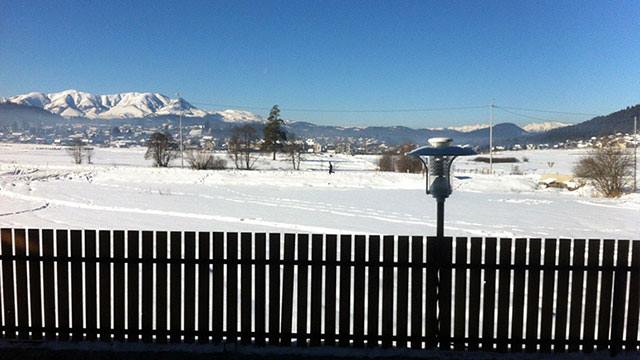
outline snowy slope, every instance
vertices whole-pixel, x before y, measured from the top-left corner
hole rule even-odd
[[[273,162],[267,155],[261,158],[255,171],[196,171],[174,167],[166,169],[153,168],[144,158],[144,149],[96,149],[93,166],[74,166],[64,149],[54,147],[2,144],[0,155],[0,225],[10,227],[47,227],[190,230],[305,232],[334,233],[431,234],[435,232],[435,201],[424,193],[424,178],[418,174],[383,173],[375,171],[375,157],[332,155],[308,155],[300,171],[292,171],[289,160],[283,157]],[[523,151],[517,156],[527,156],[531,161],[519,164],[526,173],[522,175],[509,175],[508,170],[496,176],[457,170],[453,184],[455,191],[447,202],[446,234],[463,236],[637,238],[640,228],[637,217],[640,212],[640,194],[627,195],[619,199],[592,198],[588,191],[569,191],[537,188],[539,174],[549,171],[544,164],[552,160],[557,162],[552,171],[565,171],[581,156],[574,152],[552,151]],[[461,161],[457,169],[464,170],[469,166],[487,167],[483,164]],[[328,161],[333,163],[337,173],[328,175]]]
[[[571,124],[559,122],[544,122],[542,123],[533,123],[523,126],[523,129],[528,132],[542,132],[554,129],[564,127],[572,125]]]
[[[465,125],[453,127],[448,127],[449,130],[453,130],[461,132],[469,132],[486,128],[490,127],[489,126],[488,124],[474,124],[470,125]]]
[[[195,107],[183,99],[173,99],[158,93],[145,93],[131,92],[108,95],[99,95],[73,90],[67,90],[59,92],[44,94],[46,93],[35,92],[11,97],[5,100],[11,103],[39,107],[56,114],[66,117],[85,117],[95,119],[114,119],[146,117],[160,115],[182,115],[188,117],[203,117],[210,113]],[[249,118],[248,114],[242,118]]]

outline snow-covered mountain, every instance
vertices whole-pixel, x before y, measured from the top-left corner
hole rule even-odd
[[[195,107],[183,99],[173,99],[158,93],[142,93],[132,92],[109,95],[99,95],[73,90],[67,90],[59,92],[46,94],[37,92],[14,96],[7,99],[3,102],[38,107],[64,117],[85,117],[93,119],[116,119],[149,117],[159,115],[182,115],[186,117],[203,117],[210,113]]]
[[[565,126],[570,126],[571,124],[559,122],[545,122],[541,123],[533,123],[523,126],[523,129],[528,132],[543,132],[558,128],[567,127]]]
[[[216,114],[221,116],[222,120],[226,122],[264,122],[265,120],[260,116],[253,113],[247,111],[226,109],[228,110],[225,110],[213,112],[210,114]]]
[[[489,126],[488,124],[473,124],[471,125],[465,125],[453,127],[448,127],[447,129],[466,133],[469,132],[486,128],[490,127]]]
[[[558,128],[569,126],[572,125],[567,123],[557,122],[544,122],[542,123],[532,123],[521,126],[523,130],[534,133],[543,132]],[[490,126],[487,124],[473,124],[471,125],[465,125],[453,127],[448,127],[447,129],[466,133],[477,130],[487,128]]]

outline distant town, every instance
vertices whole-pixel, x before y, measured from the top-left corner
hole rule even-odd
[[[132,124],[125,124],[116,126],[75,123],[67,125],[62,125],[22,128],[18,126],[10,126],[0,127],[0,141],[11,143],[38,144],[65,146],[73,144],[79,141],[92,146],[122,148],[145,146],[152,133],[159,132],[169,133],[177,142],[179,138],[179,128],[172,122],[166,122],[156,127]],[[402,145],[396,144],[390,144],[383,140],[375,138],[346,136],[348,137],[313,137],[295,140],[307,153],[316,153],[331,152],[349,154],[381,154],[392,151]],[[614,134],[602,136],[593,136],[589,138],[578,140],[568,140],[555,143],[529,144],[525,143],[508,145],[501,145],[498,141],[493,149],[497,151],[506,150],[561,149],[589,148],[598,146],[605,142],[612,142],[622,148],[634,148],[634,138],[633,134],[619,132]],[[206,148],[223,151],[228,149],[229,136],[217,136],[212,129],[204,125],[187,125],[182,127],[184,148]]]

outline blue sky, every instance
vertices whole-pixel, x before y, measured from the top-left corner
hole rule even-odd
[[[494,98],[497,105],[588,113],[605,114],[640,102],[640,4],[636,1],[459,1],[215,1],[6,1],[0,2],[0,97],[33,91],[53,92],[71,88],[96,93],[147,91],[172,95],[178,92],[201,108],[220,109],[216,104],[259,107],[254,112],[267,113],[260,108],[280,104],[284,118],[327,124],[358,125],[399,125],[429,127],[486,122],[490,112],[485,108],[460,111],[353,113],[300,111],[294,109],[352,110],[438,108],[489,104]],[[496,121],[531,122],[541,119],[579,122],[589,117],[516,111],[533,119],[496,110]]]

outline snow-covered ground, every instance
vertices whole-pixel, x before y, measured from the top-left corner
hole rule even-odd
[[[0,144],[0,226],[15,227],[234,231],[406,234],[435,234],[435,201],[424,193],[424,178],[420,175],[377,172],[375,156],[308,155],[299,171],[292,171],[290,162],[283,158],[273,161],[267,156],[260,158],[254,171],[197,171],[175,167],[165,169],[153,168],[144,157],[144,149],[96,149],[92,165],[74,165],[65,150],[49,146]],[[513,164],[495,164],[496,175],[481,174],[489,165],[462,159],[455,160],[454,192],[446,204],[446,233],[450,235],[473,236],[602,238],[638,239],[640,234],[640,193],[612,200],[593,197],[590,187],[573,191],[537,188],[537,180],[544,173],[569,174],[583,151],[545,150],[500,153],[500,156],[526,157],[529,161],[518,163],[519,171],[514,171]],[[328,174],[329,160],[335,165],[336,173]]]

